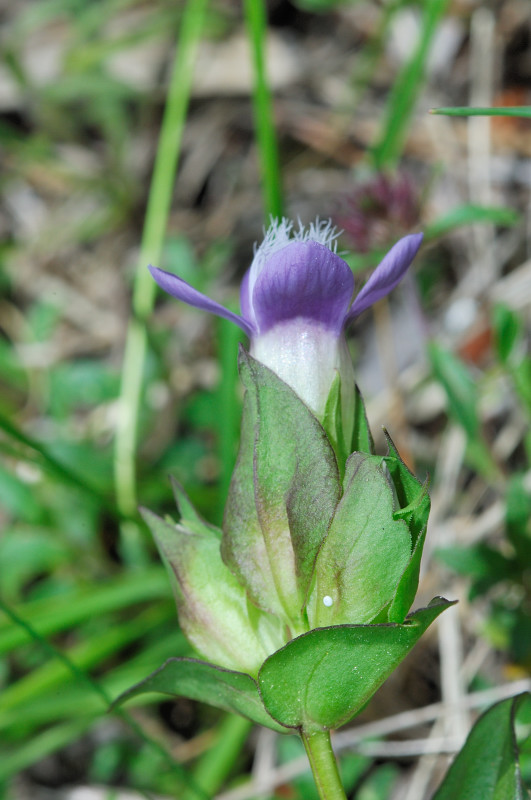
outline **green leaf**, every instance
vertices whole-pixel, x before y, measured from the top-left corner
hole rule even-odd
[[[36,496],[35,488],[21,480],[15,475],[0,465],[0,505],[5,512],[9,513],[15,517],[31,523],[38,523],[43,521],[44,512]]]
[[[524,475],[514,475],[507,484],[506,497],[506,507],[505,520],[507,536],[515,550],[517,558],[522,566],[531,564],[531,492],[526,485]]]
[[[355,716],[411,649],[434,619],[453,603],[437,597],[427,608],[416,611],[403,624],[361,625],[347,625],[316,629],[293,640],[265,661],[259,673],[258,682],[263,702],[269,713],[281,724],[307,731],[338,728]]]
[[[169,597],[168,582],[163,570],[159,567],[140,570],[133,573],[111,578],[101,584],[66,592],[60,595],[32,601],[20,606],[20,611],[41,636],[49,636],[72,628],[86,621],[123,608],[134,607],[140,604]],[[27,633],[21,628],[14,627],[4,615],[0,615],[0,655],[7,653],[23,644],[27,639]]]
[[[519,221],[520,215],[513,210],[503,207],[482,206],[474,204],[466,204],[454,208],[449,212],[430,223],[424,230],[424,236],[426,241],[442,236],[457,228],[478,223],[489,223],[501,226],[513,226]]]
[[[352,4],[357,0],[293,0],[294,5],[304,12],[313,13],[328,13],[339,7],[348,3]]]
[[[189,658],[175,658],[168,661],[144,680],[127,690],[114,701],[113,706],[118,705],[133,697],[148,692],[158,692],[173,696],[182,696],[212,705],[223,710],[240,714],[255,722],[279,732],[290,733],[286,728],[272,719],[264,707],[259,693],[257,684],[250,675],[240,672],[227,670],[212,664]]]
[[[531,414],[531,359],[525,356],[513,370],[513,378],[516,390],[520,398],[526,409],[528,414]]]
[[[316,583],[312,598],[310,621],[311,627],[370,622],[393,598],[398,582],[410,559],[411,551],[411,538],[405,521],[393,519],[394,499],[390,483],[382,468],[382,458],[362,453],[353,453],[347,463],[343,495],[332,521],[328,535],[319,553],[316,564]]]
[[[529,701],[529,694],[525,693],[496,704],[481,716],[472,729],[462,749],[453,762],[442,784],[432,800],[493,800],[523,800],[526,795],[519,768],[517,743],[515,733],[515,715],[519,706]]]
[[[478,400],[477,393],[477,388],[468,370],[462,362],[448,350],[433,342],[428,346],[428,352],[435,376],[445,390],[448,400],[448,410],[450,415],[462,426],[470,440],[475,440],[479,429],[479,419],[477,409]]]
[[[512,354],[516,344],[520,341],[523,327],[522,320],[507,307],[501,304],[497,304],[494,308],[492,317],[494,329],[494,335],[496,351],[500,360],[503,364],[507,364]]]
[[[269,369],[241,350],[240,371],[246,390],[240,453],[229,495],[224,525],[223,558],[260,606],[276,611],[280,602],[284,617],[295,633],[305,629],[300,611],[306,599],[317,553],[325,537],[340,495],[339,473],[334,453],[323,428],[307,407],[293,391]],[[265,595],[266,575],[269,592],[273,575],[275,596]]]
[[[470,464],[481,474],[490,480],[500,479],[499,468],[492,457],[482,434],[478,409],[478,392],[477,387],[469,371],[463,362],[452,353],[433,342],[428,345],[428,353],[436,379],[442,384],[447,396],[448,414],[463,428],[467,437],[467,458]]]
[[[214,527],[192,532],[182,526],[168,523],[143,508],[142,514],[156,541],[163,559],[168,568],[176,596],[180,626],[188,639],[201,655],[229,669],[244,670],[256,675],[260,665],[268,654],[278,648],[285,640],[280,622],[264,612],[249,608],[246,592],[221,559],[219,533]]]
[[[491,587],[502,581],[517,577],[515,570],[517,563],[513,557],[507,557],[500,552],[485,544],[481,543],[470,547],[447,547],[436,551],[437,558],[449,568],[458,574],[470,576],[473,581],[469,594],[471,600],[486,593]]]

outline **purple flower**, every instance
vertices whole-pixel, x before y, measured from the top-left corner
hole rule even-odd
[[[404,236],[386,255],[352,303],[354,280],[350,267],[336,252],[338,234],[329,222],[316,221],[306,229],[299,225],[299,230],[293,231],[293,222],[283,219],[272,222],[261,245],[256,248],[252,264],[243,279],[240,293],[241,317],[199,292],[177,276],[154,267],[149,267],[154,278],[165,291],[188,304],[233,321],[247,333],[251,342],[251,354],[276,373],[297,392],[318,417],[322,416],[330,389],[337,370],[341,374],[344,404],[353,386],[353,372],[343,331],[351,321],[368,307],[386,295],[399,283],[420,247],[422,234]]]
[[[420,189],[410,176],[404,173],[394,175],[378,173],[367,180],[357,184],[352,191],[342,201],[335,216],[335,221],[343,231],[345,236],[354,246],[357,252],[365,253],[377,248],[384,249],[401,235],[410,230],[418,223],[420,212]]]

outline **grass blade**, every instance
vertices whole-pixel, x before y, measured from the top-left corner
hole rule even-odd
[[[400,157],[410,125],[415,103],[425,80],[426,64],[437,27],[448,5],[448,0],[426,0],[421,31],[411,59],[403,67],[390,93],[384,118],[381,137],[373,150],[373,159],[378,169],[393,167]]]
[[[104,702],[108,709],[114,700],[108,695],[106,690],[91,676],[43,637],[24,619],[0,599],[0,608],[12,621],[16,625],[23,629],[27,635],[35,641],[50,658],[56,659],[65,666],[72,675],[93,690]],[[147,735],[128,712],[120,708],[116,708],[112,711],[127,724],[141,740],[155,749],[158,753],[162,755],[177,779],[198,797],[203,798],[207,797],[203,790],[198,787],[185,769],[178,764],[165,749],[162,745]],[[42,734],[45,738],[49,733],[50,741],[42,752],[31,747],[38,737],[34,737],[25,749],[31,751],[29,755],[36,760],[47,752],[53,752],[71,740],[73,736],[80,735],[92,724],[92,720],[84,720],[66,723]],[[10,769],[17,757],[15,753],[7,761],[3,772],[0,768],[0,780],[15,773]],[[53,736],[53,732],[70,732],[70,738],[59,735]],[[28,766],[28,754],[26,754],[23,766]]]
[[[191,91],[194,65],[207,7],[207,0],[189,0],[183,12],[177,50],[161,130],[148,199],[138,265],[135,277],[133,296],[133,315],[128,327],[121,383],[119,421],[116,434],[115,451],[115,480],[117,503],[122,515],[131,516],[136,513],[136,466],[137,426],[147,342],[146,321],[154,305],[156,286],[147,269],[148,262],[159,263],[164,241],[182,138]]]
[[[456,117],[469,116],[497,116],[512,117],[531,118],[531,106],[523,106],[519,107],[445,107],[430,109],[430,114],[437,115],[443,115]]]
[[[254,76],[253,104],[255,124],[263,186],[264,207],[267,224],[270,216],[282,218],[283,208],[278,149],[274,123],[273,105],[266,72],[265,53],[265,46],[267,31],[267,21],[266,8],[263,0],[244,0],[244,11],[247,33],[252,49]]]

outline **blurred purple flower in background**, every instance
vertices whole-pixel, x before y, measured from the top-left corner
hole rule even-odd
[[[420,215],[420,195],[418,187],[408,175],[401,173],[395,175],[378,174],[358,184],[353,191],[344,197],[333,220],[345,232],[345,238],[349,240],[357,252],[364,253],[377,249],[387,248],[391,243],[418,224]]]
[[[253,261],[242,282],[240,295],[241,317],[199,292],[177,276],[150,265],[150,272],[161,288],[183,302],[230,320],[241,327],[250,338],[250,352],[296,391],[318,417],[322,417],[328,395],[337,370],[341,375],[344,404],[353,394],[353,369],[344,334],[346,326],[360,313],[387,294],[399,283],[420,247],[423,234],[411,234],[401,239],[386,255],[352,303],[354,280],[350,267],[336,252],[338,234],[329,222],[318,221],[294,231],[292,222],[285,219],[272,222],[263,241],[255,250]]]

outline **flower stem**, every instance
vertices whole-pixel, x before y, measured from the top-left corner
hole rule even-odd
[[[301,735],[311,767],[315,783],[319,793],[320,800],[347,800],[340,778],[337,763],[331,745],[329,731],[303,732]]]

